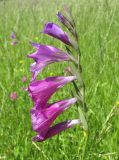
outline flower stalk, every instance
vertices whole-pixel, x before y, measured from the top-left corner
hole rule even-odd
[[[79,116],[83,125],[84,130],[87,131],[88,131],[88,127],[87,122],[85,117],[86,113],[88,110],[85,100],[85,85],[82,75],[82,67],[80,62],[81,58],[81,52],[79,46],[79,39],[76,27],[75,21],[70,10],[67,8],[65,8],[66,14],[69,16],[67,17],[65,16],[60,13],[60,15],[58,15],[59,21],[63,24],[64,24],[66,28],[70,31],[69,27],[70,29],[71,27],[74,32],[71,31],[72,36],[75,41],[76,42],[72,43],[76,45],[72,45],[73,51],[74,49],[77,54],[77,57],[76,58],[73,56],[73,53],[69,47],[70,46],[66,46],[66,49],[69,55],[72,55],[72,56],[74,60],[72,62],[74,63],[70,63],[70,65],[73,75],[75,75],[77,78],[78,86],[77,84],[74,80],[73,83],[77,96],[78,100],[77,105],[78,110],[79,114]],[[70,21],[70,23],[71,24],[65,23],[63,22],[65,21]],[[79,103],[82,108],[78,107]],[[61,19],[65,19],[64,21],[62,20],[61,22]],[[70,15],[70,20],[68,18]],[[80,85],[80,89],[79,87]]]

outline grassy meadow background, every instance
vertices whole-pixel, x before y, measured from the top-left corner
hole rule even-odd
[[[115,105],[115,103],[119,103],[119,0],[48,0],[0,0],[0,159],[13,160],[92,160],[119,160],[119,108],[112,109]],[[52,38],[46,35],[40,34],[44,24],[49,21],[59,23],[57,19],[56,14],[62,7],[64,4],[72,6],[72,11],[76,22],[78,33],[80,37],[80,47],[82,54],[81,62],[83,69],[83,76],[86,86],[86,99],[89,109],[88,121],[89,127],[89,137],[86,145],[86,136],[79,125],[62,133],[61,134],[41,143],[32,143],[31,138],[36,134],[32,130],[29,112],[33,105],[27,93],[21,89],[29,84],[31,76],[29,66],[33,61],[27,58],[26,55],[33,52],[34,50],[32,46],[30,46],[29,41],[53,45],[61,49],[65,49],[63,44],[59,41]],[[63,69],[67,66],[67,62],[52,64],[45,68],[38,78],[41,79],[48,76],[65,75],[65,70]],[[59,90],[51,99],[52,102],[66,98],[71,97],[70,92],[71,85],[66,85],[63,89]],[[62,114],[57,120],[57,122],[63,121],[67,119],[74,119],[78,117],[78,114],[75,106],[72,106],[69,110]],[[19,45],[13,46],[11,44],[10,35],[13,30],[16,34],[19,41]],[[9,97],[10,93],[16,91],[18,95],[18,99],[15,101],[11,101]],[[20,82],[23,76],[27,76],[27,83]]]

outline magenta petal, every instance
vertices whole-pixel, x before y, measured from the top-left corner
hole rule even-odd
[[[37,109],[40,109],[45,107],[49,98],[60,88],[62,87],[67,83],[72,81],[76,79],[76,77],[74,76],[70,76],[68,77],[49,77],[43,80],[38,80],[31,82],[28,88],[29,93],[31,97],[34,102],[35,105]]]
[[[60,40],[66,44],[68,45],[72,45],[71,44],[70,40],[67,34],[57,25],[53,23],[49,22],[46,24],[45,24],[43,32],[45,34],[47,34],[55,38]]]
[[[69,59],[68,55],[64,52],[63,52],[57,48],[53,47],[54,46],[44,45],[32,43],[32,45],[36,48],[36,52],[33,53],[28,55],[29,58],[32,58],[37,62],[32,64],[30,69],[33,74],[32,80],[34,80],[38,74],[40,72],[41,72],[42,69],[49,64],[56,62],[65,61],[69,60]]]
[[[33,128],[33,130],[39,133],[41,138],[42,137],[44,138],[47,133],[47,132],[49,129],[49,128],[53,122],[57,117],[58,116],[65,110],[70,107],[70,105],[74,104],[75,103],[77,99],[75,98],[71,98],[73,99],[69,99],[57,102],[48,106],[49,107],[41,110],[37,110],[36,108],[33,108],[31,111],[31,116]]]
[[[37,131],[38,132],[40,131],[49,129],[49,127],[59,114],[60,114],[72,104],[74,104],[75,103],[77,99],[75,98],[70,98],[72,99],[63,100],[47,106],[48,107],[40,110],[35,109],[37,108],[33,108],[31,111],[31,117],[33,126],[33,130]]]
[[[65,60],[69,60],[69,58],[67,54],[59,49],[55,47],[49,45],[45,45],[32,43],[32,45],[36,48],[36,52],[33,53],[28,55],[29,58],[33,58],[36,62],[41,62],[39,63],[45,62],[54,61],[58,62],[57,61]]]
[[[35,80],[37,76],[39,73],[39,71],[40,73],[45,66],[47,65],[42,63],[36,63],[36,62],[30,65],[30,70],[32,73],[32,77],[31,81]]]
[[[56,135],[65,130],[69,128],[71,128],[77,124],[80,124],[80,120],[78,119],[74,119],[76,120],[69,120],[58,124],[52,127],[50,127],[45,137],[44,136],[44,140],[43,137],[41,138],[40,134],[39,134],[32,138],[34,139],[31,140],[36,141],[43,141],[47,139],[47,138],[51,138],[51,137]]]

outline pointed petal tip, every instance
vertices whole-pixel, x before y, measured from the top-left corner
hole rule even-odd
[[[77,98],[75,97],[73,98],[71,98],[70,101],[71,103],[75,103],[77,100]]]
[[[66,80],[72,81],[78,78],[75,76],[69,76],[65,78],[68,79]]]

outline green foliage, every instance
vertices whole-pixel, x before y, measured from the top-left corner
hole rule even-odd
[[[115,107],[112,111],[113,107],[118,100],[119,102],[119,11],[119,0],[73,0],[67,1],[59,0],[28,0],[24,1],[4,0],[0,2],[0,159],[17,160],[63,160],[61,159],[70,160],[118,160],[119,158],[119,108]],[[89,108],[89,138],[82,130],[79,126],[61,133],[61,134],[41,143],[34,143],[30,140],[34,134],[31,127],[30,116],[29,111],[32,106],[32,102],[28,97],[27,93],[21,89],[22,86],[26,86],[30,80],[30,74],[29,67],[31,60],[26,58],[27,54],[32,52],[33,50],[29,43],[30,40],[37,42],[47,44],[51,44],[62,49],[63,45],[57,40],[40,34],[44,23],[50,21],[57,23],[58,21],[55,15],[56,15],[57,11],[62,9],[62,5],[65,4],[71,6],[76,22],[78,33],[80,37],[80,46],[82,54],[81,62],[83,70],[83,76],[86,86],[86,100]],[[43,73],[39,75],[39,78],[56,75],[62,75],[65,71],[66,64],[57,63],[49,66],[45,69]],[[64,89],[60,90],[57,95],[52,96],[52,102],[68,97],[71,97],[70,92],[70,85],[67,85]],[[62,117],[65,119],[72,119],[78,117],[78,114],[75,106],[72,106],[72,108],[65,112],[65,116],[61,116],[57,121],[61,121]],[[10,35],[12,31],[16,32],[19,44],[15,46],[11,46],[10,41]],[[16,91],[18,95],[18,99],[15,101],[11,101],[9,97],[10,93]],[[28,80],[26,84],[20,81],[25,74]]]

